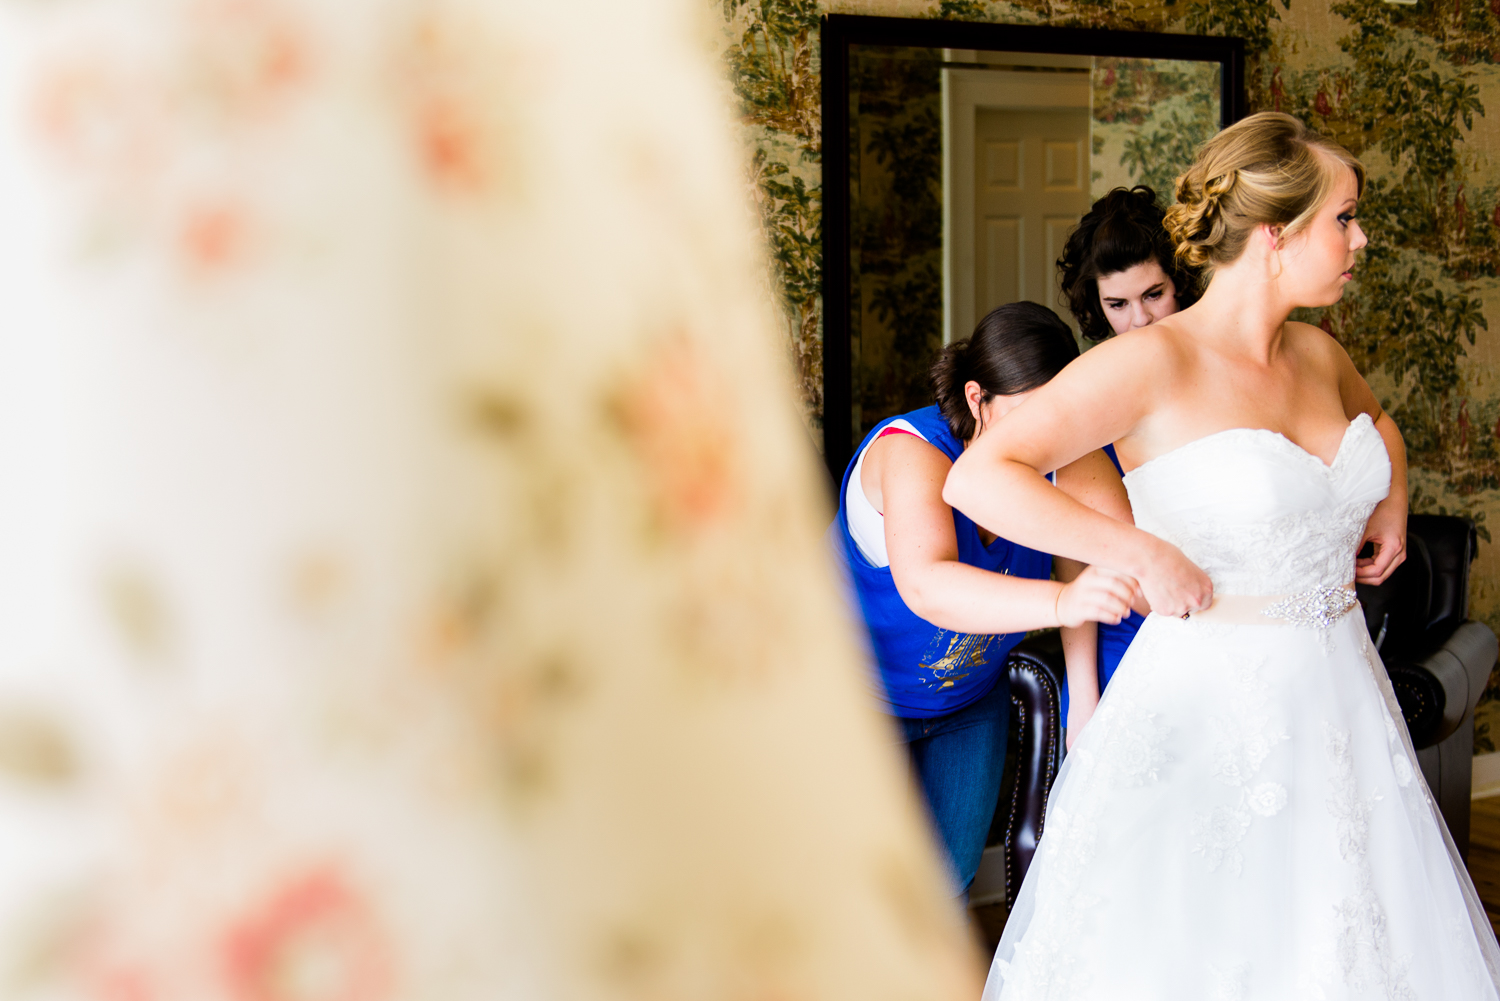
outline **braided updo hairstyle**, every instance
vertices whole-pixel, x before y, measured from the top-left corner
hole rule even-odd
[[[1114,334],[1099,302],[1098,279],[1154,260],[1172,281],[1179,309],[1196,301],[1199,277],[1196,270],[1175,259],[1173,242],[1164,226],[1164,210],[1157,204],[1155,192],[1147,186],[1117,187],[1095,202],[1070,235],[1057,262],[1062,292],[1084,338],[1094,341],[1103,340]]]
[[[1207,140],[1200,148],[1196,160],[1176,181],[1176,204],[1167,211],[1165,225],[1176,246],[1176,256],[1187,265],[1211,273],[1214,267],[1231,263],[1240,256],[1256,226],[1264,223],[1281,227],[1284,239],[1306,228],[1330,194],[1345,168],[1352,170],[1361,193],[1365,178],[1363,166],[1344,147],[1312,130],[1292,116],[1277,112],[1262,112],[1247,117]]]
[[[979,383],[986,403],[997,395],[1008,396],[1026,392],[1046,383],[1081,353],[1069,327],[1049,308],[1027,300],[1002,305],[989,313],[978,323],[972,337],[945,346],[929,372],[938,406],[955,438],[967,442],[976,432],[976,423],[965,394],[965,387],[970,380]]]

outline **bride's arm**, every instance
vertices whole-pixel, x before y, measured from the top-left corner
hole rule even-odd
[[[1345,351],[1334,342],[1335,357],[1338,365],[1340,394],[1347,418],[1352,420],[1362,413],[1369,414],[1382,437],[1392,466],[1390,493],[1372,512],[1361,543],[1372,542],[1375,550],[1373,557],[1357,559],[1355,579],[1359,583],[1375,585],[1384,582],[1405,559],[1408,505],[1407,461],[1403,438],[1392,418],[1384,412],[1364,378],[1360,375]]]
[[[972,444],[955,463],[943,489],[944,500],[993,532],[1031,548],[1124,573],[1138,580],[1152,609],[1171,616],[1209,606],[1213,592],[1207,576],[1172,545],[1084,505],[1047,482],[1042,472],[1062,468],[1089,452],[1127,436],[1148,413],[1174,359],[1167,344],[1148,327],[1129,336],[1094,348],[1033,394]]]
[[[1135,584],[1096,570],[1063,585],[1051,580],[1034,580],[996,573],[960,561],[952,510],[940,496],[949,465],[947,457],[923,440],[907,435],[894,435],[875,444],[884,451],[879,463],[885,537],[892,576],[899,596],[914,613],[942,628],[966,633],[999,634],[1078,623],[1089,618],[1117,622],[1128,613]]]

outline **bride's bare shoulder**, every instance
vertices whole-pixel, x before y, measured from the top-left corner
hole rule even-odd
[[[1307,345],[1317,345],[1327,349],[1333,349],[1342,350],[1336,339],[1317,326],[1299,321],[1287,320],[1284,325],[1285,332],[1299,343]]]
[[[1113,372],[1117,377],[1132,374],[1158,378],[1175,369],[1187,359],[1189,342],[1184,333],[1166,321],[1112,337],[1087,351],[1078,362],[1093,370]]]
[[[1382,412],[1380,404],[1343,346],[1333,337],[1319,328],[1305,323],[1287,322],[1287,338],[1298,358],[1299,377],[1308,388],[1336,391],[1348,418],[1352,419],[1361,411],[1377,419]]]
[[[1346,367],[1352,368],[1353,364],[1343,346],[1332,336],[1316,326],[1298,321],[1288,321],[1285,325],[1286,335],[1292,346],[1304,360],[1331,373],[1341,373]]]

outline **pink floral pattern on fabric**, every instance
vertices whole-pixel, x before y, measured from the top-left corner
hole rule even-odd
[[[367,905],[334,870],[321,870],[292,879],[227,933],[225,944],[225,962],[232,992],[243,1001],[379,1001],[392,995],[389,943]]]
[[[7,505],[0,542],[0,971],[16,995],[124,1001],[492,1001],[498,997],[975,996],[978,969],[916,804],[867,697],[859,647],[825,552],[820,487],[757,275],[766,260],[746,202],[723,77],[694,10],[676,0],[555,5],[439,0],[71,0],[0,5],[0,275],[9,319],[0,329],[0,473]]]

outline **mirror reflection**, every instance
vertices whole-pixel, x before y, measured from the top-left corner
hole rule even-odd
[[[1057,261],[1069,234],[1094,201],[1116,187],[1150,186],[1162,204],[1170,204],[1173,179],[1191,160],[1194,147],[1222,127],[1220,61],[1152,59],[903,46],[851,45],[849,56],[849,157],[851,432],[857,442],[881,419],[931,403],[927,369],[942,345],[967,337],[980,317],[996,306],[1025,298],[1049,306],[1078,332],[1077,324],[1059,293]]]

